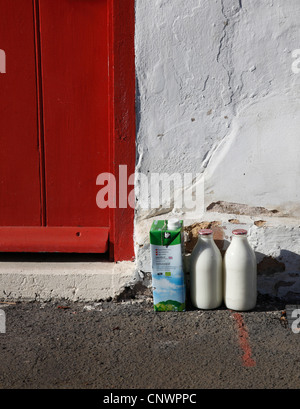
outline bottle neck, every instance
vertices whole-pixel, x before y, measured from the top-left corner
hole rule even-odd
[[[233,235],[232,237],[232,241],[230,241],[234,244],[240,244],[247,245],[249,244],[248,241],[247,235]]]
[[[213,241],[213,236],[211,235],[199,235],[198,237],[198,241],[200,240],[207,241],[205,242]]]

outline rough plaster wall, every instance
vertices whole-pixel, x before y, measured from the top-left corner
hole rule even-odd
[[[299,198],[300,142],[298,135],[300,127],[300,75],[292,72],[292,51],[300,48],[300,0],[150,0],[136,0],[136,61],[137,85],[137,171],[147,175],[157,172],[170,174],[191,172],[199,177],[193,179],[194,184],[203,182],[205,207],[216,212],[216,216],[205,212],[196,215],[183,208],[175,209],[170,205],[159,209],[143,210],[137,201],[136,218],[136,244],[138,264],[141,270],[149,270],[148,232],[151,222],[150,217],[167,217],[175,213],[184,219],[186,226],[196,220],[220,220],[226,228],[229,220],[241,214],[249,215],[248,226],[258,252],[278,259],[284,254],[286,267],[284,271],[268,274],[262,284],[263,289],[280,295],[280,283],[291,281],[287,275],[300,273],[299,259],[298,240],[299,227],[297,218],[300,214]],[[253,222],[273,215],[278,216],[273,224],[267,223],[257,236],[258,227]],[[145,191],[145,184],[136,179],[137,199],[152,194]],[[280,230],[280,240],[277,234]]]

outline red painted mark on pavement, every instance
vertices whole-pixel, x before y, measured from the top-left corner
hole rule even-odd
[[[242,358],[243,360],[243,365],[246,367],[252,367],[256,366],[256,362],[252,359],[251,354],[252,356],[251,348],[249,342],[249,336],[247,328],[245,325],[242,315],[238,313],[234,313],[233,316],[236,321],[238,328],[238,332],[240,345],[244,353]]]

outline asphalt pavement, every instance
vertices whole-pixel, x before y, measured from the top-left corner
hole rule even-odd
[[[203,389],[298,389],[300,385],[300,333],[294,330],[286,316],[286,305],[280,301],[260,296],[255,311],[240,313],[229,310],[224,306],[216,310],[207,311],[194,309],[189,306],[187,312],[154,312],[151,298],[143,297],[122,302],[72,303],[63,300],[43,303],[39,302],[11,302],[3,299],[0,305],[2,312],[2,323],[5,316],[5,333],[0,334],[1,365],[0,370],[0,389],[72,389],[135,390],[144,389],[151,390],[174,389],[182,390]]]

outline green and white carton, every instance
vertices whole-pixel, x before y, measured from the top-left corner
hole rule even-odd
[[[186,289],[183,258],[184,245],[183,226],[183,220],[155,220],[152,225],[150,231],[150,240],[152,271],[152,279],[154,311],[185,311],[186,305]]]

